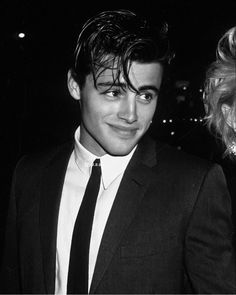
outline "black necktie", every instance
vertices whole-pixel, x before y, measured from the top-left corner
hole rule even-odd
[[[89,252],[90,239],[92,226],[95,207],[97,196],[99,191],[101,174],[100,160],[96,159],[93,164],[92,171],[90,178],[88,182],[82,202],[78,213],[74,227],[71,246],[70,255],[68,278],[67,285],[67,294],[88,294],[88,274]]]

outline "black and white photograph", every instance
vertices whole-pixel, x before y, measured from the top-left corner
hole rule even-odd
[[[0,5],[1,33],[1,81],[0,134],[2,166],[0,202],[0,294],[236,294],[236,288],[236,83],[236,0],[214,1],[173,0],[159,1],[109,1],[83,2],[77,0],[57,1],[3,0]]]

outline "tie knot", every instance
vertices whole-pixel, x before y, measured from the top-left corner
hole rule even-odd
[[[100,166],[100,159],[95,159],[94,163],[93,161],[93,166]]]

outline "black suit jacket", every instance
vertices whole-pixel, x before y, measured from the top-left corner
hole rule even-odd
[[[98,255],[90,291],[92,293],[136,293],[202,293],[236,293],[236,274],[232,245],[231,204],[223,173],[219,166],[185,154],[171,147],[145,139],[143,139],[136,150],[124,174],[106,225]],[[60,200],[67,165],[73,146],[66,145],[47,154],[23,158],[15,169],[6,233],[6,241],[1,278],[2,293],[54,293],[57,223]]]

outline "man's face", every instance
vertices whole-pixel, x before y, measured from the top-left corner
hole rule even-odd
[[[119,81],[114,83],[114,72],[109,69],[105,70],[97,79],[97,90],[95,87],[92,75],[87,76],[84,87],[80,91],[81,115],[81,135],[80,140],[82,145],[91,152],[97,156],[101,156],[107,153],[116,156],[120,156],[127,155],[136,145],[149,128],[155,111],[163,72],[162,66],[158,63],[149,63],[145,64],[134,62],[130,66],[129,77],[130,81],[137,91],[128,88],[122,76],[120,77]]]

